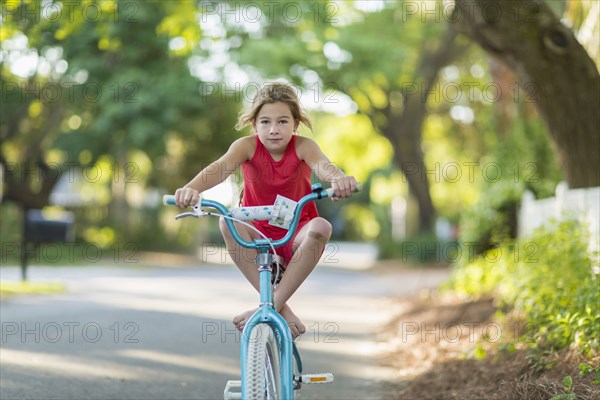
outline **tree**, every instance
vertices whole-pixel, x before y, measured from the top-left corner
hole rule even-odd
[[[460,16],[456,20],[468,36],[490,54],[504,62],[514,70],[526,95],[533,100],[547,125],[570,188],[600,186],[600,156],[598,150],[600,146],[600,117],[598,113],[600,102],[600,77],[597,67],[569,28],[564,26],[548,5],[543,0],[513,1],[489,0],[456,0],[456,6]]]
[[[166,2],[129,1],[125,2],[55,3],[33,1],[2,4],[2,40],[12,44],[3,59],[8,60],[30,53],[38,59],[37,67],[26,73],[7,63],[3,64],[0,76],[3,92],[1,108],[0,137],[2,141],[0,160],[4,169],[5,199],[15,201],[25,208],[41,208],[48,204],[50,191],[72,164],[83,168],[105,158],[109,160],[103,174],[119,174],[112,182],[118,220],[123,221],[125,202],[124,196],[126,177],[137,171],[129,158],[130,151],[135,150],[154,162],[154,184],[172,184],[175,171],[170,167],[166,174],[160,163],[168,154],[168,138],[176,136],[195,145],[185,145],[177,156],[189,156],[192,151],[209,159],[224,149],[230,138],[211,134],[212,117],[218,118],[226,108],[218,104],[219,112],[208,109],[207,104],[215,101],[203,99],[199,90],[201,81],[189,73],[188,60],[192,48],[200,41],[201,32],[196,20],[197,6],[194,1]]]
[[[467,45],[458,43],[456,30],[449,27],[436,48],[422,53],[415,72],[415,82],[421,83],[417,91],[400,90],[404,105],[401,110],[395,109],[390,101],[383,111],[388,123],[381,131],[393,144],[396,163],[407,178],[412,195],[416,198],[419,205],[419,226],[421,231],[430,231],[433,227],[436,214],[430,194],[427,176],[424,172],[427,168],[421,147],[423,124],[428,112],[427,107],[427,99],[437,79],[440,69],[454,60],[466,49]],[[397,93],[398,88],[394,88],[387,96],[392,96]]]
[[[339,41],[342,47],[361,59],[357,65],[344,66],[339,70],[324,74],[346,92],[355,95],[361,94],[370,99],[368,106],[359,110],[371,118],[375,126],[393,144],[395,165],[403,172],[408,184],[410,195],[414,197],[418,205],[419,222],[418,227],[420,232],[432,231],[436,216],[436,211],[430,195],[430,187],[422,144],[422,135],[423,125],[429,111],[429,95],[435,91],[434,87],[438,78],[439,71],[461,55],[469,45],[457,39],[457,32],[450,26],[445,25],[432,27],[414,20],[404,22],[400,29],[392,29],[384,34],[381,30],[371,29],[367,33],[361,31],[362,24],[347,28],[348,33],[343,31]],[[385,51],[388,46],[388,53],[405,53],[409,47],[422,49],[417,56],[404,56],[394,62],[390,59],[390,65],[386,68],[381,66],[377,53]],[[386,15],[366,16],[364,24],[375,26],[386,26]],[[366,87],[361,88],[361,82],[368,81],[374,90],[385,97],[384,101],[374,101]],[[371,43],[380,42],[378,46],[367,48],[351,44],[356,42],[368,47],[368,40],[359,43],[354,40],[359,35],[370,39]],[[420,37],[415,41],[398,38],[408,36],[411,31],[420,31]],[[393,24],[393,10],[387,10],[388,23]],[[376,79],[379,74],[385,79]]]
[[[239,63],[255,65],[267,76],[277,75],[288,69],[292,79],[313,88],[316,82],[304,82],[304,76],[307,72],[319,74],[318,86],[325,91],[339,91],[347,95],[358,104],[358,112],[368,116],[379,133],[388,139],[394,150],[394,164],[404,173],[410,194],[418,205],[418,231],[431,231],[437,215],[430,194],[428,177],[421,142],[423,123],[428,113],[429,95],[435,91],[434,87],[440,70],[462,54],[469,44],[460,39],[451,25],[422,21],[419,15],[408,15],[402,2],[393,2],[379,10],[361,11],[349,3],[333,3],[331,18],[308,19],[296,24],[286,24],[285,19],[276,20],[264,28],[265,33],[259,40],[253,39],[239,49]],[[260,63],[267,53],[270,63]],[[342,18],[353,23],[339,23]]]

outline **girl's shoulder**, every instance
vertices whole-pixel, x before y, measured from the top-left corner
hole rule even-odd
[[[256,147],[256,139],[254,135],[250,136],[245,136],[235,140],[230,147],[230,151],[235,153],[246,161],[251,159],[253,157]]]
[[[313,154],[318,151],[319,151],[319,147],[317,143],[313,139],[306,137],[297,135],[295,141],[296,152],[299,158],[303,160],[309,155]]]

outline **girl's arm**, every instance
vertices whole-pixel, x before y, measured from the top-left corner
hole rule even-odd
[[[307,163],[311,168],[320,181],[331,184],[335,194],[332,200],[343,198],[350,197],[354,191],[356,186],[356,181],[354,177],[345,175],[336,165],[332,163],[322,151],[314,140],[304,137],[298,137],[296,151],[299,158]]]
[[[185,207],[192,204],[197,204],[200,198],[200,194],[222,182],[244,162],[248,160],[253,155],[255,141],[253,137],[244,137],[233,142],[226,153],[217,160],[209,165],[201,171],[188,183],[182,188],[176,190],[175,195],[176,204],[181,207]]]

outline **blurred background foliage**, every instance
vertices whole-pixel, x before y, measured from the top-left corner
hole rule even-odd
[[[108,248],[120,243],[136,243],[139,249],[190,251],[204,240],[218,240],[215,224],[174,223],[175,210],[160,206],[160,196],[184,185],[201,169],[220,156],[235,138],[249,133],[234,130],[238,113],[247,106],[257,88],[267,81],[284,80],[295,84],[314,122],[314,129],[300,132],[317,140],[327,155],[345,171],[365,183],[365,191],[342,205],[320,204],[321,213],[334,222],[336,239],[376,242],[385,258],[399,256],[404,242],[443,243],[459,240],[479,242],[484,252],[491,241],[514,234],[515,210],[525,188],[542,198],[551,195],[562,176],[548,132],[532,101],[511,71],[453,29],[450,9],[445,2],[421,2],[440,11],[437,19],[407,7],[418,4],[400,1],[274,2],[108,1],[57,2],[27,0],[2,2],[1,50],[2,120],[0,124],[2,175],[2,242],[19,242],[21,213],[28,208],[52,207],[74,211],[77,223],[77,240]],[[588,32],[595,1],[552,1],[552,7],[575,32],[598,65],[598,36]],[[215,196],[236,203],[239,174]]]

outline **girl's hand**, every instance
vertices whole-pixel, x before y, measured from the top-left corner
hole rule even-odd
[[[191,205],[195,205],[199,203],[201,199],[200,193],[196,190],[188,187],[189,188],[183,187],[185,188],[180,188],[176,190],[175,195],[175,202],[180,208],[184,208]]]
[[[338,178],[331,181],[332,187],[334,191],[335,195],[332,199],[334,201],[345,198],[351,197],[356,187],[356,181],[354,177],[350,176],[345,176]]]

